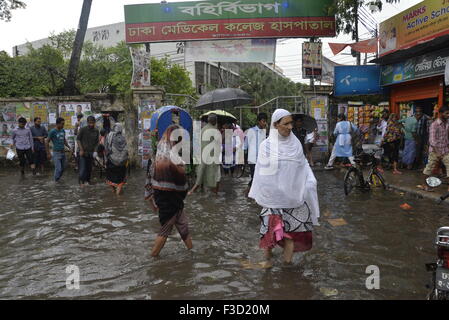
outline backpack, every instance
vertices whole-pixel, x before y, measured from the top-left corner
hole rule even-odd
[[[126,163],[128,159],[128,152],[126,146],[126,142],[125,138],[121,135],[118,136],[118,135],[113,138],[120,139],[121,139],[118,144],[122,148],[117,148],[117,144],[111,143],[110,150],[108,155],[108,159],[112,162],[113,165],[118,166],[124,166]]]

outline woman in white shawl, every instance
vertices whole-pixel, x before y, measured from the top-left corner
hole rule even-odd
[[[300,142],[292,132],[293,120],[289,111],[282,109],[277,109],[272,116],[270,135],[261,145],[255,171],[254,180],[249,195],[263,208],[260,214],[261,222],[261,234],[260,247],[265,249],[265,258],[270,261],[272,257],[272,249],[277,245],[284,247],[284,262],[288,264],[292,262],[293,252],[310,250],[312,246],[312,233],[313,225],[318,225],[319,207],[317,192],[317,182],[311,169],[306,159]]]

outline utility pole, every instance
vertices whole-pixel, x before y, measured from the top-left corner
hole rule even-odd
[[[84,0],[83,3],[82,10],[76,35],[73,47],[68,71],[67,78],[64,85],[64,95],[68,96],[76,94],[76,89],[75,84],[83,46],[85,36],[89,19],[90,12],[92,3],[92,0]]]
[[[310,78],[310,86],[311,88],[314,87],[314,73],[313,64],[312,66],[312,74]],[[311,43],[315,42],[315,38],[313,36],[311,39],[310,37],[310,41]],[[304,67],[303,70],[304,71],[305,71]]]
[[[354,12],[353,10],[354,18],[354,25],[353,40],[355,40],[357,43],[359,40],[358,26],[359,22],[358,15],[359,4],[358,0],[354,0]],[[361,63],[361,57],[360,52],[356,52],[357,65],[360,65]]]

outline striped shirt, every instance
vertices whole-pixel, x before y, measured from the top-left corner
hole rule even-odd
[[[429,142],[430,146],[429,151],[439,153],[443,155],[449,154],[449,121],[444,122],[440,119],[435,120],[430,127],[429,138]]]

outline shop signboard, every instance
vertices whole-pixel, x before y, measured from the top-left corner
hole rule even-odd
[[[336,27],[335,16],[329,15],[327,9],[333,4],[333,0],[244,0],[226,1],[215,0],[211,1],[197,1],[128,5],[124,6],[126,40],[128,44],[134,43],[203,40],[266,38],[314,37],[334,37],[336,33]]]
[[[445,74],[446,62],[449,57],[449,49],[444,49],[442,50],[406,60],[405,62],[389,65],[382,66],[381,75],[381,85],[383,86],[400,83],[413,80]]]
[[[335,66],[335,79],[334,84],[335,92],[335,96],[367,95],[370,94],[380,94],[384,92],[380,86],[380,66],[374,65],[366,65],[362,66]]]
[[[380,24],[380,56],[386,55],[395,51],[409,48],[425,41],[429,41],[438,37],[449,34],[449,1],[445,0],[426,0],[394,16]]]

